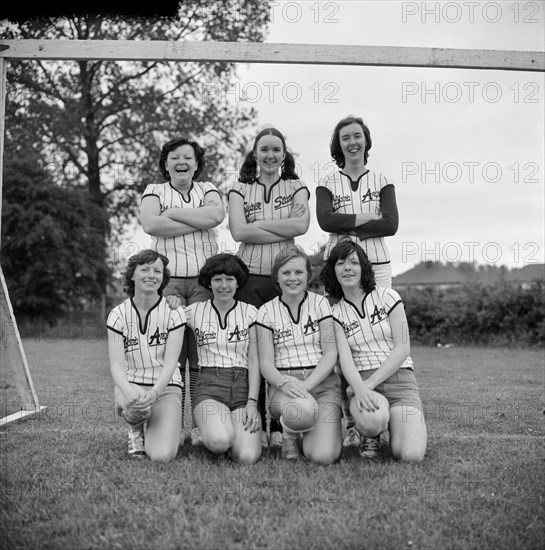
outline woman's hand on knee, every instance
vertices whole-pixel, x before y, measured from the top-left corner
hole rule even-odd
[[[379,394],[376,392],[363,382],[356,390],[354,393],[354,398],[356,402],[357,407],[360,412],[374,412],[380,408]]]
[[[280,389],[287,396],[291,398],[310,398],[312,397],[305,387],[304,382],[297,379],[292,379],[284,384]]]

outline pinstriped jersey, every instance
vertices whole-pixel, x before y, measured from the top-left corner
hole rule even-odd
[[[331,309],[329,303],[325,297],[311,292],[305,292],[305,295],[298,308],[297,317],[293,317],[288,306],[278,297],[264,304],[259,308],[257,316],[257,324],[271,331],[274,345],[274,359],[275,367],[279,370],[302,368],[315,368],[322,356],[319,322],[331,316]]]
[[[350,177],[340,171],[321,179],[319,186],[327,188],[332,198],[333,212],[344,214],[374,213],[380,216],[380,191],[388,185],[392,185],[392,182],[380,173],[369,170],[359,178],[357,188],[353,190]],[[384,237],[374,237],[361,240],[354,233],[348,236],[363,248],[372,264],[390,263],[390,255]],[[324,260],[328,258],[331,250],[339,240],[345,239],[347,235],[334,233],[330,233],[324,252]]]
[[[280,179],[267,191],[265,185],[256,181],[251,184],[237,182],[228,193],[236,193],[243,198],[246,223],[250,223],[260,220],[273,220],[289,218],[294,204],[293,199],[296,193],[301,191],[310,196],[308,189],[300,180],[286,180]],[[294,243],[294,239],[290,238],[280,242],[270,243],[241,243],[237,254],[246,264],[252,274],[265,275],[270,275],[275,257],[285,247]]]
[[[152,243],[150,248],[166,256],[169,260],[169,269],[173,277],[196,277],[208,257],[218,253],[218,248],[214,229],[198,229],[193,232],[185,235],[174,237],[152,237]],[[161,213],[170,208],[198,208],[203,206],[205,197],[209,193],[219,193],[215,186],[209,182],[199,182],[193,181],[188,196],[188,200],[168,182],[161,184],[151,184],[147,186],[141,198],[148,196],[156,196],[159,200]]]
[[[379,368],[394,348],[394,344],[389,316],[394,307],[404,307],[400,295],[393,289],[381,287],[377,287],[372,291],[366,294],[363,299],[363,306],[364,318],[360,314],[355,305],[343,298],[332,307],[333,317],[342,327],[349,343],[356,368],[360,371]],[[409,355],[400,368],[413,368],[413,362]]]
[[[198,360],[200,367],[219,367],[223,368],[238,367],[248,368],[248,354],[250,339],[250,329],[255,323],[257,310],[254,306],[244,302],[237,301],[231,310],[226,314],[225,322],[211,300],[203,302],[197,302],[190,305],[185,309],[188,325],[193,329],[197,343]]]
[[[172,311],[162,296],[158,301],[148,312],[145,319],[141,318],[139,313],[131,298],[127,299],[111,311],[107,320],[107,328],[123,338],[125,353],[125,369],[129,382],[142,385],[153,385],[160,375],[164,364],[164,354],[169,333],[186,325],[186,317],[182,307]],[[183,386],[179,369],[176,368],[169,385]]]

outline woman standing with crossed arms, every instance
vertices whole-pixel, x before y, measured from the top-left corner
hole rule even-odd
[[[217,253],[218,249],[213,228],[219,225],[225,217],[225,212],[219,192],[212,183],[196,181],[205,167],[204,150],[195,142],[179,136],[167,142],[162,148],[159,161],[159,167],[165,183],[149,184],[143,193],[140,209],[140,222],[145,232],[152,236],[151,248],[163,254],[169,259],[172,275],[169,285],[164,290],[164,296],[175,295],[179,297],[183,306],[212,298],[211,292],[198,284],[197,277],[207,257]],[[198,362],[194,334],[187,329],[180,358],[180,368],[184,384],[186,377],[186,362],[189,362],[189,392],[192,399],[198,372]],[[193,444],[199,444],[202,440],[192,418],[191,440]],[[184,408],[185,412],[185,395],[184,391]]]
[[[398,214],[394,184],[382,174],[367,168],[368,155],[372,145],[370,130],[360,117],[350,116],[338,122],[333,132],[330,144],[331,156],[339,168],[335,173],[320,180],[316,193],[317,200],[316,211],[318,223],[323,230],[329,233],[329,240],[324,251],[324,260],[327,260],[331,250],[340,240],[349,239],[357,243],[363,248],[372,264],[377,285],[388,288],[392,286],[392,274],[389,251],[385,241],[385,237],[394,235],[398,228]],[[362,445],[366,446],[365,457],[374,458],[379,443],[378,439],[361,441],[348,408],[344,392],[346,385],[343,379],[343,413],[346,419],[347,435],[343,443],[346,447]],[[336,301],[330,297],[331,305]]]
[[[239,175],[239,180],[228,193],[229,214],[229,226],[233,239],[240,243],[238,254],[248,267],[250,273],[247,284],[242,288],[237,290],[236,298],[253,305],[257,308],[279,294],[271,278],[271,273],[274,259],[281,250],[294,243],[294,238],[307,232],[310,221],[310,213],[308,205],[309,191],[295,172],[295,162],[291,153],[287,150],[284,136],[276,128],[265,128],[256,137],[251,151],[247,154]],[[260,412],[263,426],[265,427],[265,387],[262,381],[260,391]],[[275,421],[271,426],[271,444],[280,444],[280,427]]]

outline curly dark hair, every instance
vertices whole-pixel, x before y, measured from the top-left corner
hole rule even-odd
[[[358,258],[361,269],[361,276],[360,285],[366,294],[375,288],[376,286],[372,265],[363,249],[356,243],[349,239],[341,241],[334,246],[320,273],[319,280],[323,283],[325,292],[336,299],[340,299],[344,297],[344,293],[335,273],[335,266],[338,260],[344,260],[351,254],[355,252]]]
[[[196,142],[182,137],[178,137],[170,140],[164,144],[161,150],[159,162],[159,169],[165,181],[170,181],[170,175],[166,167],[166,161],[169,153],[181,146],[188,145],[192,147],[194,151],[197,164],[197,168],[193,176],[193,180],[197,179],[203,171],[205,167],[205,150]]]
[[[235,277],[239,288],[243,287],[247,282],[249,275],[249,270],[246,264],[236,255],[229,253],[220,253],[207,259],[199,273],[198,279],[198,283],[205,288],[211,291],[211,279],[216,275],[226,275]]]
[[[167,257],[151,249],[144,249],[133,255],[128,259],[126,269],[123,275],[123,290],[128,296],[133,297],[135,293],[135,285],[132,279],[135,270],[138,265],[150,264],[154,263],[157,259],[161,259],[164,268],[163,271],[163,280],[157,293],[162,296],[163,290],[168,284],[171,277],[169,269],[167,267],[169,261]]]
[[[300,179],[295,170],[295,161],[293,155],[287,150],[285,138],[280,131],[273,127],[268,127],[259,132],[256,137],[251,151],[246,156],[239,174],[239,182],[253,184],[257,179],[257,164],[255,156],[259,140],[264,136],[271,135],[278,137],[282,143],[285,155],[281,165],[281,178],[285,180],[290,179]]]
[[[330,143],[330,153],[332,158],[341,169],[345,166],[345,160],[340,143],[339,135],[342,128],[353,123],[359,124],[362,128],[366,143],[364,154],[364,163],[367,164],[369,151],[372,147],[372,143],[370,131],[366,124],[364,123],[362,118],[350,115],[338,122],[333,131]]]

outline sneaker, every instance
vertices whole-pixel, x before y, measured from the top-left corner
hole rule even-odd
[[[191,444],[194,446],[199,446],[203,444],[203,439],[198,428],[196,427],[195,427],[191,429]]]
[[[129,428],[128,433],[128,453],[129,457],[134,458],[141,458],[145,457],[144,442],[144,432],[142,428],[135,430]]]
[[[271,432],[270,437],[270,446],[282,446],[283,444],[283,436],[281,432],[277,431],[273,432]]]
[[[284,432],[282,439],[282,448],[281,450],[282,458],[286,460],[294,460],[298,459],[301,455],[301,451],[299,443],[299,435],[288,435]]]
[[[347,434],[343,441],[343,447],[358,447],[361,443],[361,436],[355,426],[347,429]]]
[[[380,446],[380,436],[372,437],[363,437],[362,435],[361,439],[360,450],[360,454],[363,458],[372,459],[377,458]]]

